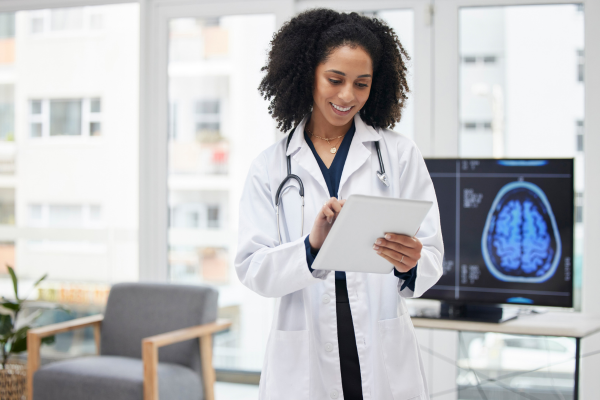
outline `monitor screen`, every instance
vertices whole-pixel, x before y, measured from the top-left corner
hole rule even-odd
[[[434,185],[438,201],[445,252],[442,278],[422,297],[460,303],[508,303],[564,307],[573,307],[573,289],[572,278],[574,203],[573,159],[525,160],[499,159],[427,159],[425,161]]]

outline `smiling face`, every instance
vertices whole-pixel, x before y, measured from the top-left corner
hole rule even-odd
[[[335,127],[349,127],[354,116],[364,105],[368,99],[371,87],[373,71],[372,58],[360,47],[343,46],[334,50],[324,62],[318,65],[316,69],[313,96],[314,103],[311,124],[314,122],[315,133],[319,131],[328,131]]]

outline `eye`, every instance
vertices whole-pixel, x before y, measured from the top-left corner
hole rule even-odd
[[[361,83],[357,83],[357,87],[358,86],[362,88],[368,87],[368,85],[366,84]]]
[[[342,82],[340,80],[330,79],[328,80],[333,84],[337,84]]]

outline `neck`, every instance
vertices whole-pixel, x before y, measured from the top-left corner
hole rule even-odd
[[[308,131],[315,135],[325,138],[334,138],[345,134],[350,128],[352,124],[352,119],[347,123],[341,126],[337,126],[330,124],[317,107],[313,107],[313,111],[309,121],[307,125]]]

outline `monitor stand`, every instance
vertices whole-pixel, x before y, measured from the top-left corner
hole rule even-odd
[[[481,305],[458,303],[447,303],[442,301],[441,304],[439,319],[448,319],[479,322],[500,323],[517,318],[518,314],[518,309],[508,308],[504,308],[494,305]]]

